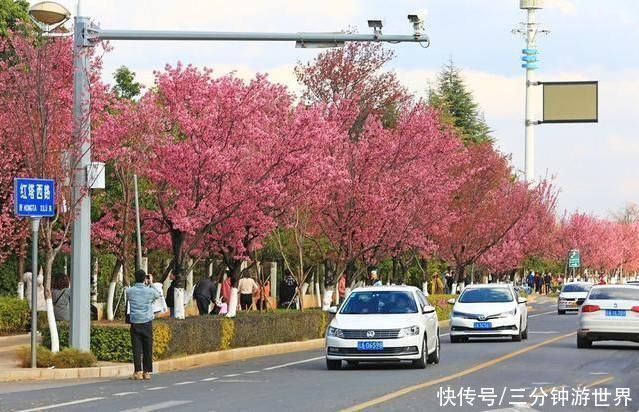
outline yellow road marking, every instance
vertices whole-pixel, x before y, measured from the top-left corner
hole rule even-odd
[[[465,370],[446,376],[437,379],[406,387],[345,409],[343,411],[345,412],[358,411],[375,406],[380,404],[405,395],[412,392],[456,379],[490,367],[520,355],[572,336],[576,335],[576,331],[575,332],[549,339],[533,345],[488,361],[484,362]]]
[[[597,386],[602,385],[602,384],[610,382],[614,380],[614,377],[612,376],[605,378],[591,383],[591,384],[584,386],[584,388],[588,389]]]

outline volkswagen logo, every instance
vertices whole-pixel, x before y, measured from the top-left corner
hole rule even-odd
[[[366,332],[366,336],[369,338],[373,338],[375,336],[375,332],[374,330],[370,330]]]

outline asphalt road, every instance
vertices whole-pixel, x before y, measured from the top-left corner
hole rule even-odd
[[[263,358],[154,376],[151,381],[110,380],[42,382],[36,384],[20,383],[0,386],[0,411],[75,410],[108,411],[332,411],[349,409],[415,411],[445,410],[458,411],[514,410],[585,411],[639,411],[639,345],[596,343],[592,349],[577,349],[575,332],[577,323],[576,315],[558,316],[552,303],[541,301],[530,314],[529,340],[520,342],[505,340],[484,340],[450,345],[446,329],[442,331],[442,359],[440,365],[430,365],[424,370],[413,370],[406,364],[373,364],[327,372],[321,350]],[[626,403],[624,388],[628,389],[631,400]]]

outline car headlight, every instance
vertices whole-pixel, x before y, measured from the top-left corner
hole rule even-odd
[[[465,313],[456,311],[454,311],[451,313],[451,317],[454,318],[462,318],[464,319],[469,318],[469,315]]]
[[[341,329],[330,326],[329,327],[327,332],[327,336],[342,338],[344,337],[343,332]]]
[[[400,329],[398,336],[399,338],[418,335],[420,333],[420,329],[419,326],[415,325],[415,326],[408,327]]]
[[[504,318],[514,316],[516,313],[516,309],[512,309],[512,310],[506,312],[500,313],[498,317],[500,318]]]

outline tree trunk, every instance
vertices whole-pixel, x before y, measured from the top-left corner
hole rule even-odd
[[[174,308],[175,318],[180,319],[185,319],[185,306],[184,293],[185,280],[183,271],[184,267],[183,245],[185,238],[185,233],[177,230],[171,230],[171,237],[173,256],[173,273],[175,277]]]
[[[119,273],[122,267],[122,262],[119,260],[117,260],[112,271],[111,278],[109,285],[108,293],[107,298],[107,320],[112,321],[114,320],[114,303],[116,286],[118,277],[118,273]]]
[[[55,353],[59,352],[59,340],[52,299],[51,294],[51,278],[53,263],[55,256],[55,251],[51,250],[47,250],[45,253],[44,282],[44,290],[48,323],[51,339],[51,351]]]

